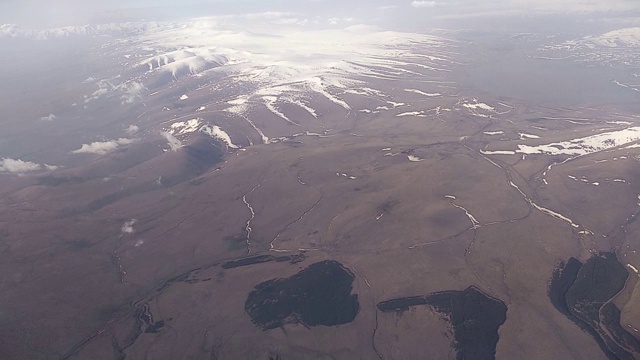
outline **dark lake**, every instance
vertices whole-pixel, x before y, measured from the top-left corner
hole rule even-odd
[[[248,297],[245,304],[245,310],[255,324],[263,330],[268,330],[281,327],[289,323],[293,324],[298,323],[309,327],[322,325],[331,326],[349,323],[354,320],[359,310],[358,295],[351,294],[354,274],[337,261],[328,260],[313,264],[291,277],[274,279],[258,284]]]
[[[614,252],[609,252],[594,255],[584,264],[574,258],[562,264],[554,271],[549,288],[549,296],[554,307],[572,321],[581,329],[591,335],[600,347],[605,356],[610,359],[634,359],[634,355],[640,354],[640,342],[620,324],[620,309],[611,300],[622,290],[629,275],[623,264],[619,262]]]
[[[453,345],[457,352],[456,359],[495,359],[496,346],[499,340],[498,329],[506,320],[507,306],[501,301],[488,296],[475,287],[469,287],[462,291],[443,291],[424,296],[414,296],[394,299],[378,303],[378,309],[384,312],[402,312],[408,310],[411,306],[427,305],[448,318],[453,328],[455,341]]]

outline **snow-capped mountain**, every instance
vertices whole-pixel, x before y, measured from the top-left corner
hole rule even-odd
[[[594,44],[602,46],[611,47],[636,47],[640,46],[640,27],[633,27],[631,28],[625,28],[612,31],[593,38],[586,38],[585,41],[590,41]]]
[[[593,36],[588,36],[563,42],[558,44],[545,46],[542,48],[542,52],[555,54],[551,57],[563,57],[570,56],[579,62],[592,63],[596,63],[606,65],[637,65],[640,58],[640,27],[632,27],[619,29]]]

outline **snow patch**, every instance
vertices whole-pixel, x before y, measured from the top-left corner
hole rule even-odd
[[[207,125],[206,125],[201,128],[203,132],[224,142],[229,148],[238,149],[239,147],[233,143],[230,136],[218,126],[215,126],[211,127]]]
[[[421,117],[425,117],[427,116],[423,110],[421,111],[417,111],[400,113],[395,116],[398,117],[403,117],[410,116]]]
[[[617,147],[640,140],[640,127],[632,127],[622,130],[603,133],[582,138],[575,139],[567,141],[534,146],[522,145],[518,145],[516,152],[526,154],[570,155],[575,156],[584,155],[601,151]],[[636,146],[632,145],[626,148],[640,147],[640,145]]]
[[[524,140],[527,139],[538,139],[541,137],[536,135],[524,133],[519,133],[520,139]]]
[[[404,91],[417,94],[428,97],[433,97],[442,96],[442,94],[438,93],[430,93],[424,92],[420,90],[414,89],[404,89]]]
[[[485,155],[515,155],[516,152],[514,151],[502,150],[493,151],[485,150],[481,150],[480,152]]]
[[[183,122],[179,122],[173,123],[167,131],[173,135],[177,135],[175,134],[181,135],[195,132],[199,130],[202,124],[202,120],[198,118],[194,118],[196,119],[191,119]]]
[[[484,103],[479,102],[477,99],[472,99],[472,101],[468,102],[463,102],[462,105],[464,107],[471,110],[475,110],[480,109],[490,111],[494,111],[494,107],[488,105]]]

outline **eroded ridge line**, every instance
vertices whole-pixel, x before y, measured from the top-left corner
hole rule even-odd
[[[245,228],[246,234],[247,255],[251,255],[251,244],[250,237],[252,232],[251,223],[252,221],[255,217],[255,212],[252,206],[247,200],[247,196],[251,194],[261,186],[261,184],[257,184],[253,189],[243,196],[242,200],[249,210],[251,214],[250,218],[247,220]]]

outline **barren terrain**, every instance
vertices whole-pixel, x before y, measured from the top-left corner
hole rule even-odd
[[[4,359],[477,359],[596,359],[640,357],[639,224],[635,221],[640,211],[640,93],[624,81],[637,81],[638,68],[626,61],[636,50],[567,46],[560,40],[456,32],[402,33],[355,25],[346,29],[266,34],[221,30],[201,19],[185,24],[158,24],[59,38],[54,34],[8,33],[0,37],[7,66],[0,76],[0,274],[0,356]],[[573,258],[584,264],[582,271],[603,258],[604,274],[618,280],[620,288],[603,290],[564,267]],[[530,72],[521,92],[510,92],[511,70],[485,69],[506,56]],[[582,289],[599,293],[593,331],[584,330],[573,304],[592,299]],[[575,85],[554,88],[534,74],[542,65],[548,78],[561,73]],[[579,61],[549,58],[574,51]],[[503,44],[504,48],[484,47],[482,41]],[[486,334],[469,340],[464,331]],[[45,47],[47,58],[33,55]],[[571,44],[596,41],[586,37]],[[592,87],[610,96],[584,90]]]

